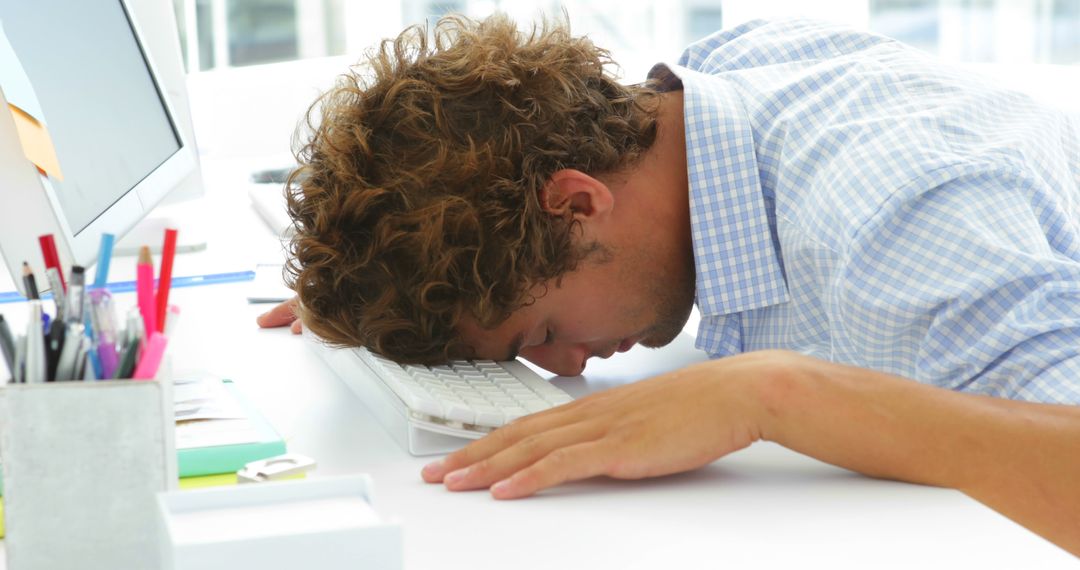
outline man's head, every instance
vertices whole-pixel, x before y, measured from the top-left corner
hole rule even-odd
[[[563,26],[546,26],[525,36],[508,20],[497,15],[481,22],[449,17],[436,26],[433,43],[422,28],[411,28],[373,53],[365,65],[349,73],[313,107],[322,113],[310,139],[299,153],[300,169],[290,182],[289,209],[296,226],[288,267],[306,327],[334,345],[366,347],[400,361],[430,363],[465,357],[505,358],[507,347],[492,355],[487,336],[557,298],[563,281],[572,282],[585,270],[604,271],[613,280],[634,278],[624,267],[632,254],[602,240],[613,225],[597,232],[587,229],[613,210],[612,190],[602,179],[616,179],[646,155],[657,137],[658,94],[649,88],[620,86],[611,74],[608,53],[583,38],[573,38]],[[622,310],[643,322],[651,309]],[[596,289],[601,282],[585,282],[582,287]]]

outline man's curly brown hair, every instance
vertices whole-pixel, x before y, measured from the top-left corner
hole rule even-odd
[[[298,294],[303,325],[333,346],[363,346],[400,362],[428,364],[472,355],[457,331],[462,318],[470,318],[491,329],[533,300],[528,291],[574,270],[598,245],[578,243],[572,217],[545,213],[539,194],[554,172],[570,168],[595,176],[615,172],[635,162],[653,144],[656,135],[655,90],[617,83],[609,53],[587,39],[572,37],[566,24],[546,22],[525,35],[507,18],[497,14],[479,22],[453,15],[437,22],[430,41],[425,27],[410,27],[395,39],[384,41],[315,102],[308,114],[309,139],[296,154],[300,166],[286,183],[288,206],[295,230],[286,271],[289,284]]]

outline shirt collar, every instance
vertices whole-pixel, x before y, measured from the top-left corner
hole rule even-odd
[[[682,81],[691,224],[695,260],[697,303],[703,317],[725,315],[787,302],[788,291],[772,236],[760,183],[750,123],[741,101],[731,85],[724,79],[699,73],[679,66],[662,64],[655,67],[650,76],[663,77],[666,70]]]

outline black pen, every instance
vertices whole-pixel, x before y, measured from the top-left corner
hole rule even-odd
[[[123,379],[130,378],[134,370],[137,358],[139,348],[138,341],[131,341],[122,350],[119,363],[114,374],[113,378],[118,379]]]
[[[53,318],[50,324],[46,344],[46,381],[54,381],[58,379],[56,375],[62,350],[65,342],[66,332],[66,323],[59,319]]]
[[[0,314],[0,351],[2,351],[4,359],[14,378],[16,374],[17,365],[15,356],[16,354],[14,337],[13,337],[8,324],[2,314]]]

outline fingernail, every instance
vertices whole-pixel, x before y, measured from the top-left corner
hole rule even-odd
[[[424,466],[422,470],[423,475],[431,476],[435,476],[440,471],[443,466],[443,460],[439,460],[430,463]]]
[[[493,496],[497,498],[503,497],[508,495],[510,486],[510,478],[498,482],[493,485],[490,490]]]
[[[444,477],[444,483],[448,486],[454,486],[463,481],[468,473],[468,468],[464,468],[452,472]]]

